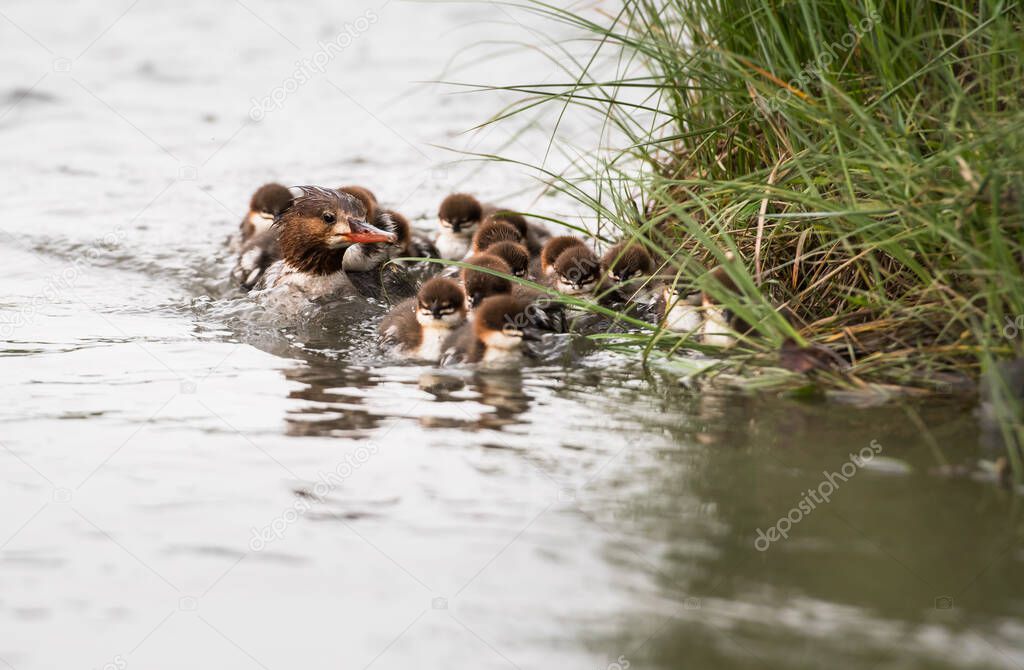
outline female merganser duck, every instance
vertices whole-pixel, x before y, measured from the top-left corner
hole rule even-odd
[[[522,244],[524,239],[516,227],[503,221],[488,218],[477,230],[472,239],[472,254],[478,254],[486,252],[489,247],[500,242],[513,242]]]
[[[343,287],[351,285],[343,269],[345,252],[354,244],[392,243],[397,240],[397,234],[372,227],[366,220],[367,213],[364,204],[354,196],[331,189],[312,186],[302,186],[291,189],[294,198],[275,222],[282,258],[269,268],[256,286],[257,290],[273,289],[282,286],[289,286],[313,298],[329,295]]]
[[[520,361],[524,357],[523,340],[537,339],[530,330],[529,302],[511,296],[499,295],[487,298],[479,307],[477,316],[472,323],[466,323],[450,336],[444,347],[442,364],[465,362],[469,363],[508,364]]]
[[[471,195],[458,193],[450,195],[441,203],[438,214],[440,230],[434,244],[441,258],[449,260],[462,260],[469,253],[473,236],[483,217],[483,207],[479,201]]]
[[[239,230],[229,243],[229,247],[232,251],[240,252],[243,248],[253,237],[269,231],[275,219],[293,198],[287,187],[277,183],[269,183],[260,187],[251,197],[249,210],[239,226]]]
[[[516,277],[523,278],[527,276],[531,260],[530,254],[526,247],[519,243],[508,241],[504,241],[492,245],[487,248],[486,252],[503,260],[509,265],[512,275]]]
[[[568,249],[577,246],[586,246],[584,240],[577,236],[567,236],[555,236],[547,240],[541,249],[540,258],[539,276],[544,277],[549,277],[554,270],[554,263],[562,253]]]
[[[437,277],[425,282],[416,296],[400,303],[385,317],[380,327],[382,343],[393,347],[396,352],[408,357],[423,360],[438,361],[442,354],[442,346],[453,332],[466,321],[466,299],[462,288],[453,280]]]
[[[592,295],[599,284],[601,276],[601,266],[600,261],[594,252],[584,244],[570,247],[559,254],[549,279],[552,287],[564,294],[575,296]]]

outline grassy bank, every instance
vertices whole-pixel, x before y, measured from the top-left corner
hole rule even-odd
[[[594,212],[599,236],[636,238],[663,257],[667,270],[697,284],[731,252],[740,260],[726,265],[742,295],[709,288],[756,328],[735,360],[770,359],[786,338],[832,349],[851,364],[826,384],[887,384],[943,390],[956,380],[979,379],[999,360],[1021,357],[1024,291],[1024,12],[1018,4],[992,1],[752,0],[627,0],[611,14],[587,6],[576,12],[539,1],[513,5],[573,28],[588,45],[589,58],[574,58],[556,43],[547,48],[566,73],[564,81],[506,86],[522,96],[492,123],[508,123],[547,105],[560,115],[583,114],[606,128],[601,149],[584,152],[565,173],[540,172],[550,187],[579,200]],[[662,331],[632,341],[648,352],[679,347],[678,339]],[[1004,416],[1018,411],[1003,387],[990,389]],[[782,305],[798,317],[788,322],[778,314]]]

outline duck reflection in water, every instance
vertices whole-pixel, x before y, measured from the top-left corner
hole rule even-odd
[[[457,408],[454,416],[424,416],[419,419],[420,425],[426,428],[458,428],[470,431],[485,429],[499,430],[507,426],[526,423],[523,416],[530,407],[533,398],[525,392],[522,373],[519,369],[478,369],[468,377],[428,371],[419,377],[419,388],[432,395],[436,402],[450,404]],[[494,410],[481,413],[478,408],[471,406],[478,403],[488,406]]]

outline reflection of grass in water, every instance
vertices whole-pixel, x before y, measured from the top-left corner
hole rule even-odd
[[[1024,164],[1024,43],[1019,32],[1024,10],[1007,2],[857,2],[850,0],[771,2],[764,0],[626,0],[618,15],[569,10],[533,0],[522,7],[578,30],[595,45],[590,59],[578,60],[560,43],[552,54],[568,77],[564,82],[502,87],[523,96],[490,122],[503,121],[549,104],[560,116],[573,111],[595,115],[612,147],[583,153],[561,174],[533,165],[551,189],[572,197],[593,211],[601,238],[633,237],[658,254],[664,269],[697,284],[731,252],[744,261],[726,265],[737,295],[710,284],[705,288],[755,328],[744,347],[756,355],[774,352],[786,337],[828,346],[853,362],[847,374],[819,377],[826,385],[857,387],[867,382],[931,388],[993,368],[997,360],[1021,355],[1021,338],[1006,338],[1002,327],[1024,312],[1022,209]],[[614,340],[650,353],[679,346],[678,337],[650,330],[638,338]],[[1018,402],[1001,383],[992,383],[992,401],[1004,417],[1015,417]],[[796,332],[775,309],[784,304],[800,318]],[[1006,424],[1005,438],[1020,439],[1020,422]],[[1022,472],[1019,456],[1013,453],[1015,471]],[[731,359],[742,365],[750,355]]]

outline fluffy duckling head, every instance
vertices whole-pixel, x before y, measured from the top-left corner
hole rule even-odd
[[[554,265],[560,255],[568,249],[577,246],[585,246],[583,239],[576,236],[555,236],[546,241],[541,250],[541,268],[542,274],[547,275],[554,271]]]
[[[443,232],[449,232],[454,235],[468,237],[472,236],[483,215],[483,209],[481,204],[473,195],[457,193],[450,195],[444,199],[440,206],[438,214],[440,226]]]
[[[492,213],[487,217],[486,221],[497,221],[506,223],[513,226],[518,231],[521,238],[524,240],[528,237],[528,224],[525,218],[521,214],[506,210],[499,210]]]
[[[279,240],[282,256],[287,263],[298,271],[321,275],[332,274],[342,269],[344,252],[354,244],[393,243],[398,240],[395,233],[378,229],[368,223],[366,219],[367,212],[363,204],[353,196],[330,189],[312,186],[291,188],[293,198],[274,224],[279,229]]]
[[[509,242],[522,243],[524,239],[516,228],[507,222],[491,219],[487,219],[479,228],[473,236],[473,253],[479,254],[488,251],[491,246],[500,242]]]
[[[465,321],[466,317],[466,302],[465,295],[461,287],[454,281],[446,278],[436,277],[424,283],[417,294],[416,311],[417,322],[424,328],[442,328],[453,329]]]
[[[555,288],[560,292],[570,295],[583,295],[593,293],[600,280],[600,262],[596,255],[588,246],[572,246],[560,254],[554,265]]]
[[[511,270],[511,274],[521,278],[527,275],[528,270],[531,258],[529,252],[526,247],[519,243],[510,241],[505,241],[494,244],[487,248],[487,253],[498,257],[505,261],[509,266]]]
[[[349,185],[340,187],[335,189],[341,193],[350,195],[354,197],[362,203],[365,209],[368,221],[373,221],[379,206],[377,197],[372,191],[364,187],[356,185]]]
[[[270,216],[272,218],[276,217],[286,208],[293,198],[292,194],[287,187],[276,183],[271,183],[261,186],[253,195],[250,202],[251,212]]]
[[[509,295],[498,295],[487,298],[480,306],[473,324],[474,333],[478,342],[484,347],[485,353],[481,358],[485,361],[520,354],[523,341],[534,338],[529,329],[529,302]]]
[[[462,269],[462,280],[469,303],[470,309],[475,309],[488,297],[501,294],[509,294],[512,289],[512,283],[506,278],[494,275],[479,269],[468,267]],[[499,257],[489,254],[480,254],[469,257],[465,262],[475,267],[511,275],[511,269],[508,264]]]
[[[282,185],[275,183],[268,183],[257,189],[251,198],[248,213],[240,225],[240,236],[243,244],[255,236],[267,232],[282,211],[288,206],[293,197],[290,191]]]
[[[607,276],[614,282],[624,282],[650,275],[654,269],[654,261],[648,252],[639,244],[626,242],[622,242],[610,248],[602,258],[602,265]]]

